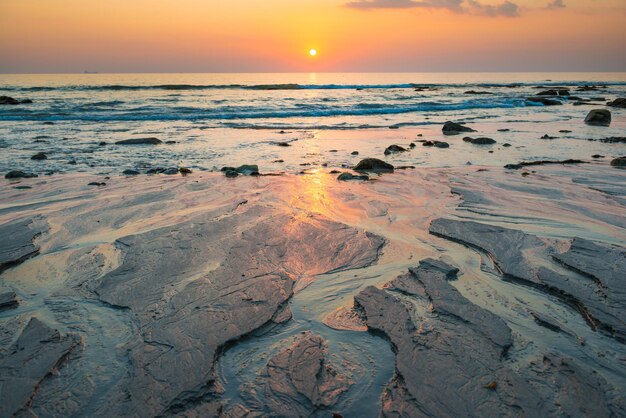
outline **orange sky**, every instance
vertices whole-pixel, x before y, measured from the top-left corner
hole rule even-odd
[[[86,69],[103,72],[244,72],[267,71],[626,71],[626,0],[482,0],[264,0],[0,0],[0,72],[81,72]],[[307,53],[310,48],[318,49],[318,56],[312,59]]]

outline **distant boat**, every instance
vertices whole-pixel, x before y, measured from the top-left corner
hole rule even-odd
[[[84,74],[98,74],[98,72],[92,71],[84,70]]]

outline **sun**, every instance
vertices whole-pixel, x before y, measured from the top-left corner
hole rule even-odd
[[[311,49],[309,50],[309,54],[311,57],[315,57],[317,54],[317,50],[315,49]]]

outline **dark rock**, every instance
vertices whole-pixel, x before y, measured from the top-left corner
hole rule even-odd
[[[544,97],[536,96],[538,97],[530,97],[526,98],[527,103],[528,102],[537,103],[543,104],[541,105],[547,106],[562,105],[561,101],[555,99],[551,99]]]
[[[547,134],[543,135],[540,139],[545,139],[552,140],[550,139],[555,139],[558,137],[551,136]]]
[[[259,175],[259,170],[257,165],[241,165],[234,170],[240,174],[248,176],[255,176]]]
[[[192,173],[193,171],[190,169],[185,167],[181,167],[180,169],[179,167],[179,173],[180,171],[181,175],[185,176]]]
[[[473,95],[489,95],[494,93],[487,91],[477,91],[471,90],[469,91],[465,91],[464,94]]]
[[[412,149],[416,147],[416,144],[412,142],[411,142],[409,146],[411,149]]]
[[[626,108],[626,98],[618,98],[608,103],[607,102],[607,106],[615,107],[620,108]]]
[[[179,169],[175,167],[171,167],[173,168],[168,168],[162,172],[162,174],[169,175],[175,175],[179,173]]]
[[[35,256],[39,253],[39,247],[34,244],[34,239],[48,230],[48,226],[46,222],[37,218],[31,218],[7,223],[0,225],[0,237],[4,237],[0,241],[0,272],[1,272],[12,266],[19,264],[28,259]]]
[[[38,319],[33,317],[18,338],[9,354],[0,362],[0,385],[4,390],[0,391],[0,416],[5,417],[13,416],[23,409],[28,407],[40,384],[46,377],[52,375],[71,351],[80,346],[81,341],[79,336],[72,334],[64,335],[49,327]],[[31,413],[30,417],[36,415]]]
[[[124,170],[122,174],[124,175],[131,176],[139,175],[140,173],[140,172],[135,170],[129,169],[125,170]]]
[[[464,136],[463,141],[468,142],[472,144],[479,145],[488,145],[496,143],[496,141],[490,138],[484,137],[473,138],[469,137],[465,137]]]
[[[569,96],[570,94],[569,90],[565,89],[549,89],[551,90],[547,90],[537,93],[538,96]]]
[[[595,154],[591,156],[593,157],[592,158],[598,159],[599,158],[604,158],[604,156],[599,154]]]
[[[350,173],[341,173],[337,178],[337,180],[343,181],[354,180],[369,180],[369,176],[365,175],[354,175]]]
[[[28,173],[23,171],[17,170],[13,170],[6,174],[5,175],[5,179],[9,179],[30,178],[34,178],[39,176],[37,175],[32,173]]]
[[[7,309],[16,308],[18,305],[17,295],[13,292],[5,292],[0,294],[0,311]]]
[[[168,144],[172,145],[170,144],[175,144],[178,142],[173,140],[169,140],[164,143]]]
[[[573,131],[569,130],[565,130],[565,129],[563,130],[559,130],[559,133],[570,133]]]
[[[40,152],[36,154],[32,156],[31,155],[31,160],[44,160],[48,158],[46,154],[42,152]]]
[[[332,170],[328,173],[331,174],[339,174],[342,172],[338,170]]]
[[[7,96],[0,96],[0,105],[17,105],[21,103],[17,100],[11,97]]]
[[[434,141],[426,140],[422,142],[422,146],[429,147],[434,146]]]
[[[102,186],[106,186],[106,183],[104,182],[91,182],[86,185],[91,186],[98,186],[98,187]]]
[[[626,156],[622,156],[624,157],[619,157],[612,160],[610,164],[611,166],[618,167],[626,167]]]
[[[239,176],[239,174],[237,171],[233,170],[225,170],[224,173],[225,176],[231,178],[233,178]]]
[[[611,122],[611,112],[605,109],[594,109],[589,112],[585,119],[585,123],[589,125],[598,126],[609,126]]]
[[[355,151],[351,152],[351,155],[359,155],[359,152],[358,151]]]
[[[404,148],[398,145],[394,145],[396,144],[388,146],[384,151],[384,154],[387,155],[394,153],[406,152],[407,150]]]
[[[503,129],[498,129],[498,132],[508,132],[511,130],[507,128],[501,128]]]
[[[626,137],[610,137],[608,138],[604,138],[599,140],[600,142],[607,143],[626,143]]]
[[[116,144],[121,145],[155,145],[160,144],[163,142],[162,141],[158,139],[153,137],[148,137],[150,138],[134,138],[126,140],[117,141]]]
[[[356,171],[384,172],[394,172],[394,167],[390,164],[378,159],[374,158],[367,158],[360,161],[353,169]]]
[[[449,144],[447,142],[439,141],[434,141],[434,146],[438,148],[449,148]]]
[[[97,145],[101,146],[105,146],[108,144],[106,143],[108,142],[102,141]]]
[[[276,143],[277,146],[284,147],[288,147],[292,145],[287,142],[280,142]]]
[[[156,167],[154,168],[148,169],[146,172],[146,174],[151,175],[155,174],[159,174],[163,173],[166,169],[167,168],[160,167]]]
[[[549,164],[581,164],[586,162],[581,160],[575,159],[568,159],[566,160],[543,160],[526,162],[522,162],[515,164],[508,164],[504,166],[504,168],[511,169],[519,169],[526,166],[551,165]]]
[[[511,147],[511,144],[507,143],[505,143],[501,146],[506,147]]]
[[[44,124],[42,125],[54,125],[55,123],[51,121],[47,121],[42,123]]]
[[[12,188],[19,190],[25,190],[32,189],[32,187],[31,186],[21,185],[17,185],[19,186],[15,186]]]
[[[456,135],[463,132],[475,132],[475,130],[466,126],[453,122],[449,121],[444,124],[442,130],[445,135]]]
[[[66,163],[69,165],[76,165],[77,163],[77,161],[73,159],[69,161]]]

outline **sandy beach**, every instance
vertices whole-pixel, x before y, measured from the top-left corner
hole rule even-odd
[[[47,103],[49,91],[26,87],[46,116],[20,104],[3,114],[0,200],[0,416],[212,416],[235,417],[280,416],[390,417],[437,416],[622,416],[626,414],[626,170],[625,109],[605,103],[619,98],[626,86],[617,82],[600,88],[570,83],[568,89],[583,97],[538,94],[535,85],[485,87],[502,96],[486,102],[465,101],[467,85],[428,87],[425,99],[414,85],[305,91],[289,88],[255,95],[262,108],[262,94],[273,94],[285,104],[299,97],[317,104],[345,100],[438,100],[459,108],[440,112],[437,106],[417,118],[412,113],[366,113],[345,124],[346,115],[260,118],[230,128],[231,119],[189,119],[161,120],[127,120],[106,105],[108,122],[89,113],[63,113]],[[89,89],[81,85],[61,91],[68,99]],[[129,101],[136,90],[112,89]],[[559,105],[532,104],[537,97]],[[607,96],[603,102],[593,98],[599,89]],[[150,100],[163,99],[160,87]],[[216,96],[254,93],[201,93]],[[503,101],[506,107],[485,107]]]

